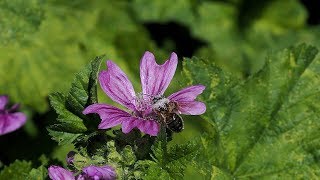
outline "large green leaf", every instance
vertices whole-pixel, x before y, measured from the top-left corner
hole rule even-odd
[[[31,0],[27,1],[21,0],[0,0],[0,29],[1,27],[0,36],[0,44],[5,45],[9,43],[17,42],[24,39],[29,35],[37,31],[44,17],[44,7],[40,7],[43,5],[40,0]]]
[[[136,49],[136,47],[131,45],[132,41],[120,42],[115,42],[121,35],[132,32],[137,32],[142,26],[134,22],[127,10],[127,2],[99,1],[95,1],[91,3],[69,3],[65,1],[57,1],[43,1],[43,11],[45,11],[45,17],[36,31],[28,34],[25,40],[20,43],[11,43],[0,48],[0,74],[1,78],[0,85],[0,94],[8,94],[13,102],[18,102],[39,112],[45,112],[49,108],[47,98],[50,93],[59,91],[60,92],[68,90],[75,73],[81,69],[90,59],[99,54],[106,54],[108,59],[112,59],[122,67],[130,74],[127,64],[131,64],[133,59],[138,63],[142,53],[135,57],[122,57],[122,54],[116,47]],[[29,7],[28,5],[35,5],[36,0],[28,2],[15,0],[11,2],[5,0],[0,2],[7,4],[24,12],[37,14],[38,12],[36,8]],[[149,37],[142,41],[141,46],[149,47],[146,44],[152,43]],[[7,19],[10,24],[13,18],[0,18],[0,22]],[[0,9],[3,14],[7,17],[6,9]],[[21,18],[28,18],[27,14],[21,14]],[[15,6],[15,1],[20,2],[19,6]],[[23,26],[27,30],[29,26]],[[129,43],[129,45],[122,43]]]
[[[183,23],[188,24],[192,23],[194,20],[194,16],[192,6],[193,4],[191,0],[178,0],[174,2],[174,5],[172,5],[172,1],[168,0],[157,1],[139,0],[135,0],[132,4],[133,10],[138,19],[144,22],[166,22],[175,21]]]
[[[0,94],[9,94],[13,101],[17,102],[41,112],[47,111],[48,105],[48,101],[47,100],[48,94],[54,91],[62,91],[68,89],[69,83],[77,70],[88,61],[84,58],[78,45],[78,41],[72,41],[72,39],[80,39],[86,33],[72,30],[79,27],[79,24],[73,25],[77,18],[69,17],[63,21],[61,20],[51,13],[48,13],[38,32],[33,34],[27,42],[16,45],[10,45],[0,48],[0,76],[3,77],[0,83]],[[64,31],[67,25],[70,31]],[[60,36],[62,34],[65,36]]]
[[[198,15],[196,20],[190,27],[194,35],[199,38],[206,41],[210,45],[201,49],[196,56],[214,57],[215,61],[221,66],[228,68],[234,72],[240,72],[243,76],[247,76],[259,70],[263,65],[268,50],[274,49],[282,49],[292,44],[305,42],[312,43],[320,47],[320,41],[315,42],[319,32],[311,31],[306,25],[307,14],[305,9],[299,1],[295,0],[283,1],[276,0],[262,2],[258,5],[252,6],[253,1],[244,1],[240,4],[224,2],[210,2],[208,1],[201,3],[197,9]],[[309,34],[304,32],[309,30]]]
[[[319,156],[318,150],[320,146],[320,125],[318,118],[320,114],[318,101],[319,93],[318,87],[320,83],[319,75],[320,71],[320,59],[314,60],[318,49],[303,44],[296,47],[289,48],[282,51],[272,53],[267,57],[267,61],[262,70],[243,81],[238,81],[215,66],[199,59],[185,60],[184,65],[184,74],[194,83],[199,83],[208,86],[202,98],[208,106],[207,112],[203,116],[212,126],[211,135],[203,139],[204,159],[209,159],[210,171],[209,176],[214,177],[216,172],[223,172],[222,174],[231,178],[291,178],[295,177],[311,179],[320,175],[319,166],[317,162]],[[197,73],[205,70],[209,73]]]

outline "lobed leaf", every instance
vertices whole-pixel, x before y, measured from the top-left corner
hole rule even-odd
[[[298,46],[271,53],[267,58],[265,66],[257,73],[242,81],[234,81],[232,77],[224,73],[215,66],[195,58],[184,62],[184,72],[193,84],[198,83],[208,86],[202,98],[208,106],[207,112],[202,116],[213,125],[211,135],[202,138],[203,159],[209,159],[208,163],[212,165],[213,169],[207,169],[206,173],[221,172],[231,178],[257,178],[261,179],[278,178],[310,178],[319,176],[319,164],[317,163],[320,133],[319,134],[320,124],[318,120],[319,115],[317,99],[319,95],[319,87],[320,83],[319,76],[320,70],[319,59],[315,60],[317,48],[303,44]],[[198,73],[201,68],[209,73]]]

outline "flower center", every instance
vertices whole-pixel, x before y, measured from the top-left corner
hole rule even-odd
[[[136,103],[135,105],[137,110],[140,111],[145,111],[151,108],[152,108],[152,99],[150,95],[147,95],[142,93],[138,93],[136,96],[135,103]]]
[[[155,114],[153,111],[153,105],[152,101],[153,97],[150,95],[145,94],[141,93],[139,93],[136,95],[135,102],[135,106],[136,110],[134,113],[134,115],[141,118],[145,120],[154,120],[155,118]]]

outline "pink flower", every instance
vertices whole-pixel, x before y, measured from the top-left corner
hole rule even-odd
[[[48,169],[48,171],[50,179],[55,180],[74,180],[75,178],[72,172],[65,169],[61,167],[57,166],[50,166]]]
[[[6,96],[0,96],[0,135],[3,135],[9,133],[18,129],[24,125],[27,119],[25,114],[21,112],[15,112],[18,110],[19,106],[18,104],[13,105],[10,109],[6,109],[6,106],[8,102],[8,97]]]
[[[101,166],[101,167],[90,165],[92,166],[88,166],[82,169],[83,173],[79,175],[78,180],[82,179],[84,180],[88,179],[101,180],[112,180],[116,178],[116,174],[114,169],[110,166]]]
[[[91,165],[82,169],[82,172],[78,175],[74,175],[74,173],[61,167],[57,166],[50,166],[48,169],[49,173],[49,177],[53,180],[112,180],[116,179],[116,174],[114,169],[110,166],[95,166]]]
[[[126,75],[116,64],[109,60],[107,63],[108,70],[100,71],[99,78],[100,84],[105,93],[114,101],[126,107],[130,112],[125,111],[107,104],[94,104],[87,107],[83,112],[85,114],[94,113],[98,113],[102,120],[98,128],[101,129],[107,129],[121,124],[123,133],[129,133],[134,128],[138,128],[140,131],[155,137],[159,131],[159,124],[153,111],[150,97],[162,96],[169,85],[174,75],[178,62],[177,54],[172,53],[169,59],[163,65],[158,65],[153,54],[147,51],[141,59],[140,68],[140,75],[142,87],[142,93],[136,94],[131,83]],[[203,92],[206,86],[200,85],[188,87],[169,96],[168,99],[177,103],[179,114],[196,115],[204,113],[206,109],[205,103],[195,101],[196,97]]]

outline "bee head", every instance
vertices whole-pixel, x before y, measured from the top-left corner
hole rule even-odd
[[[170,100],[166,98],[162,95],[158,96],[156,96],[152,98],[152,105],[153,109],[155,109],[159,111],[163,111],[167,110],[169,101]]]
[[[164,95],[156,95],[158,96],[154,96],[152,99],[152,104],[155,104],[166,97],[162,96]]]

